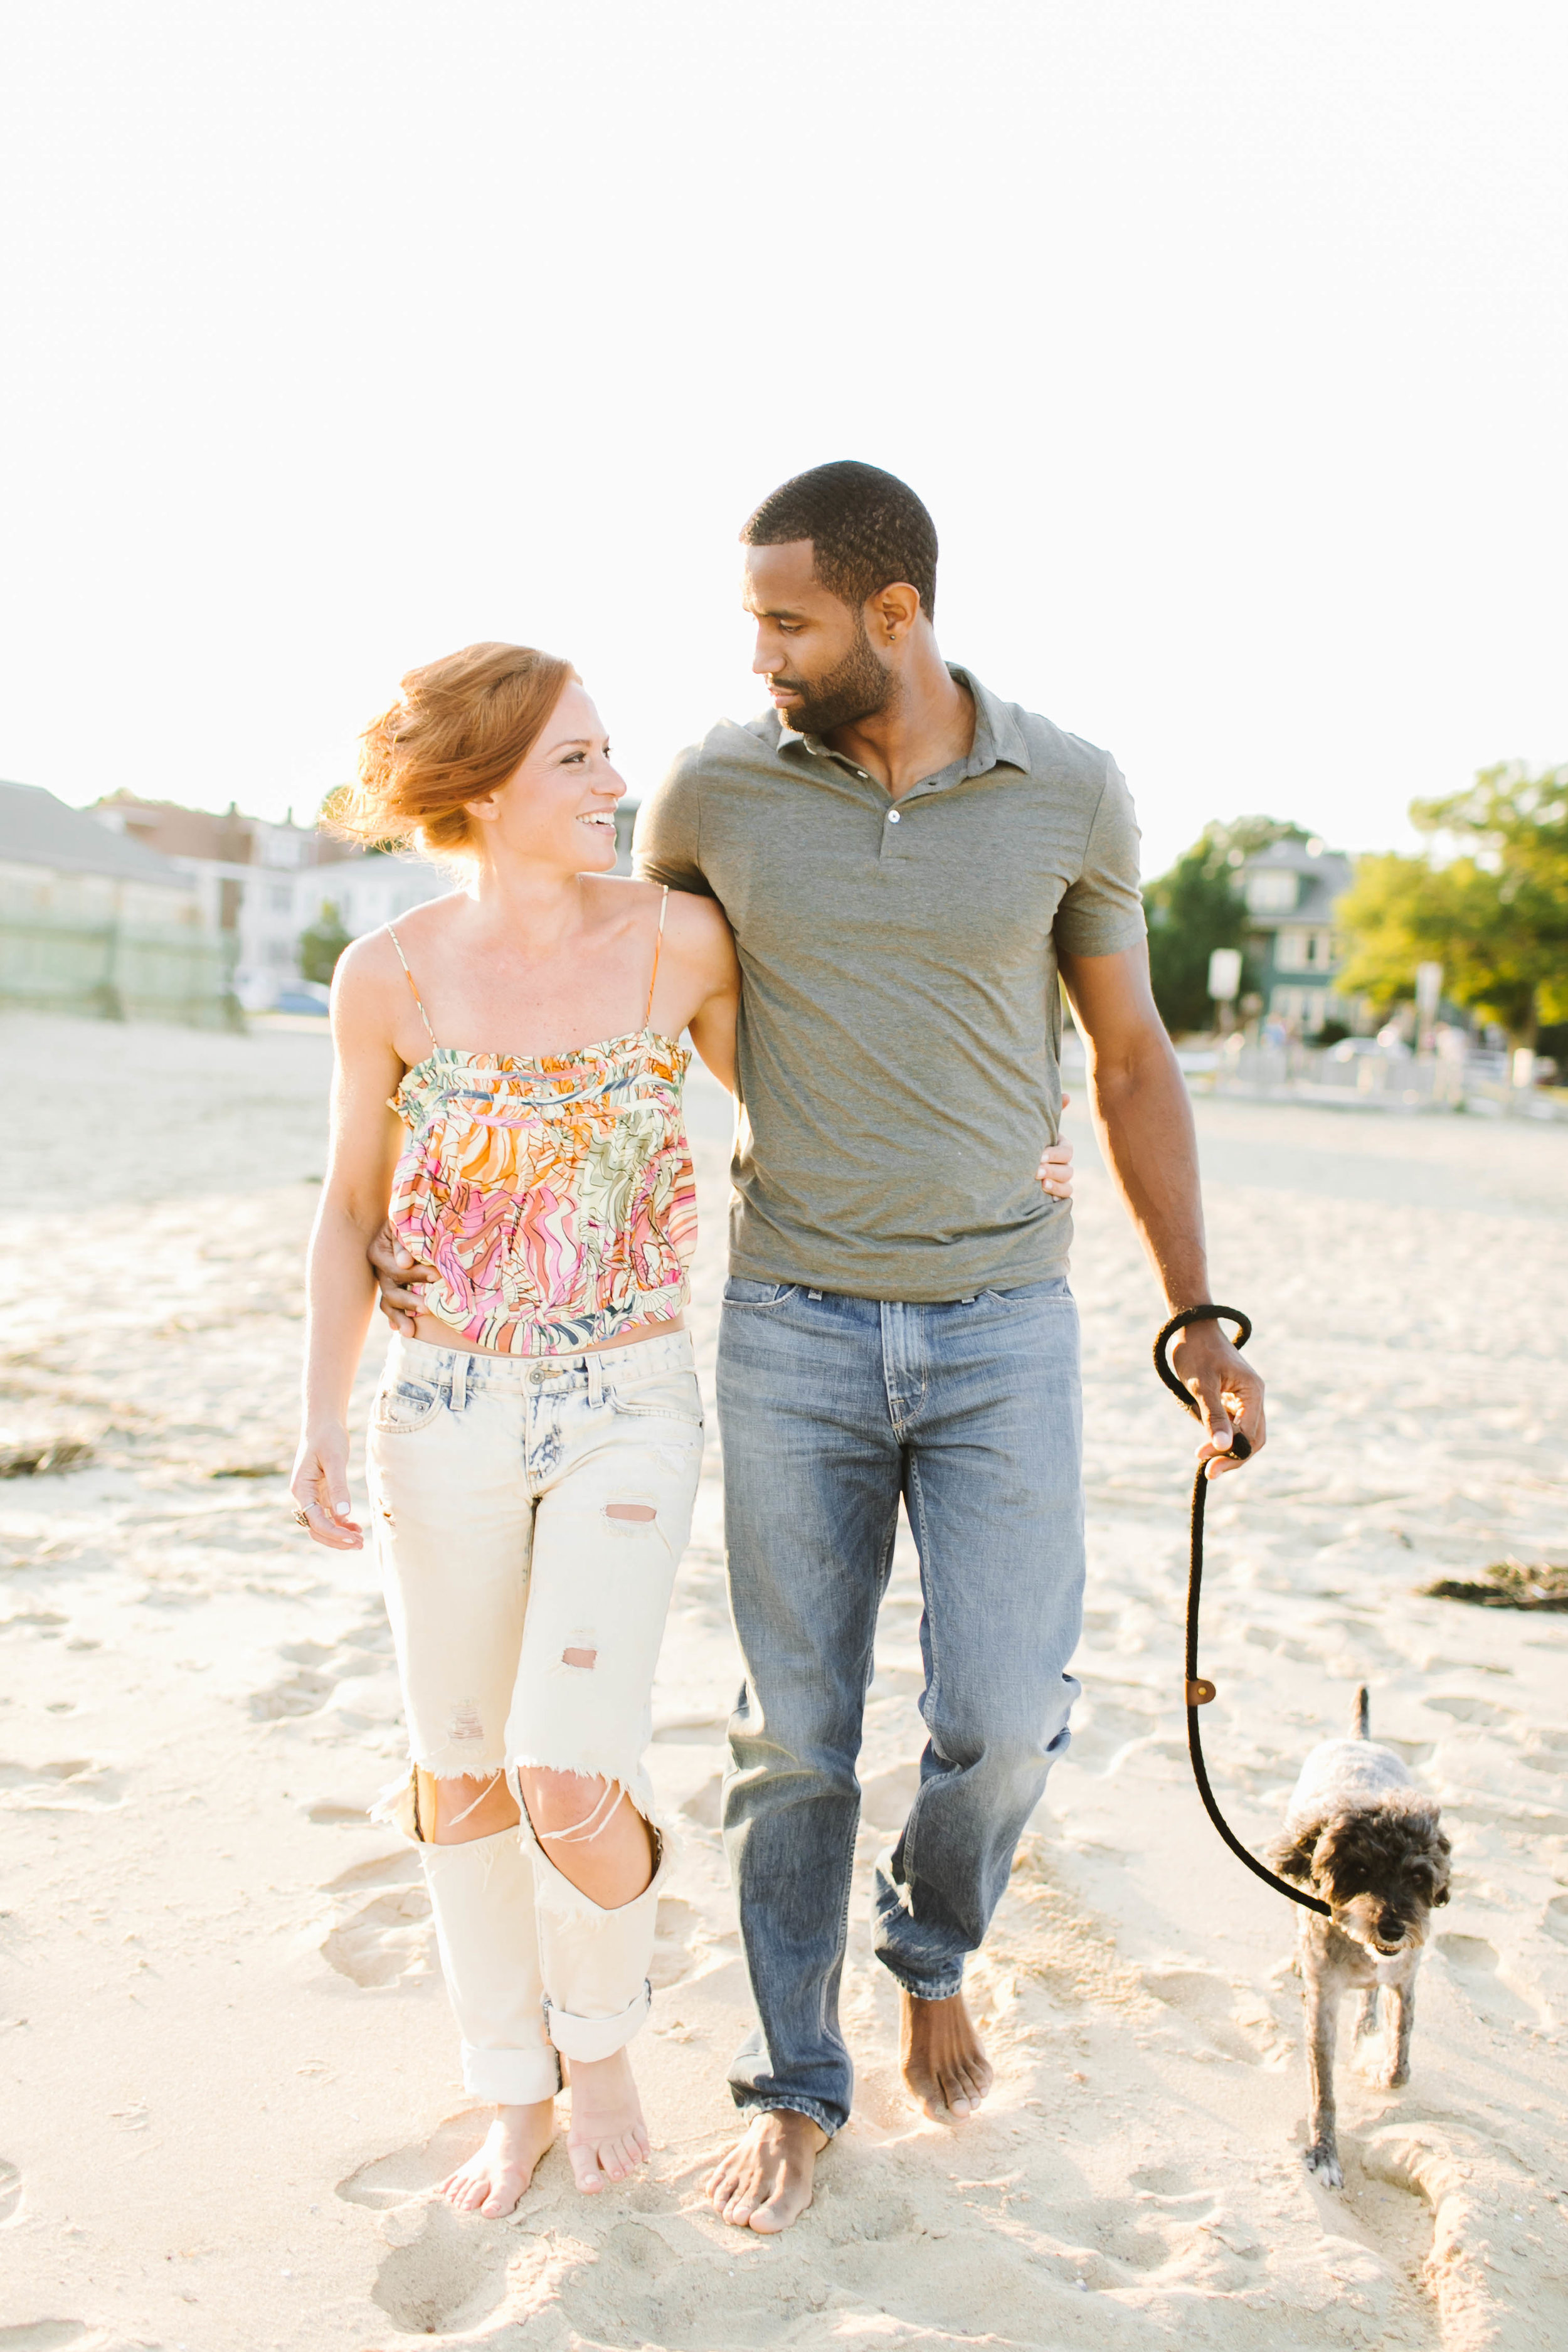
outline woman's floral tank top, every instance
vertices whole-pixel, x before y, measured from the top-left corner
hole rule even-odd
[[[689,1052],[649,1029],[541,1059],[468,1053],[437,1045],[415,988],[433,1050],[406,1072],[390,1106],[410,1130],[394,1177],[390,1218],[404,1248],[439,1274],[426,1294],[426,1310],[479,1347],[521,1356],[568,1353],[600,1345],[637,1321],[672,1321],[685,1307],[697,1230],[693,1171],[681,1110]]]

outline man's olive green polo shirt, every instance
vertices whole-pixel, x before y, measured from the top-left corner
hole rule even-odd
[[[679,757],[639,813],[634,848],[639,874],[719,900],[734,929],[744,979],[737,1056],[742,1108],[732,1171],[731,1273],[877,1299],[934,1302],[1040,1280],[1065,1269],[1071,1213],[1041,1192],[1035,1169],[1060,1118],[1058,950],[1089,957],[1121,952],[1143,938],[1136,824],[1123,779],[1109,754],[991,694],[964,670],[952,670],[975,699],[973,751],[897,801],[848,759],[768,717],[719,726]]]

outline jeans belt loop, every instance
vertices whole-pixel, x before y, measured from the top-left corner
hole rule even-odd
[[[597,1350],[587,1352],[585,1356],[588,1402],[591,1409],[598,1409],[603,1402],[604,1386],[602,1365]]]
[[[449,1408],[453,1413],[461,1413],[466,1407],[468,1357],[461,1353],[453,1355],[451,1368],[449,1395]]]

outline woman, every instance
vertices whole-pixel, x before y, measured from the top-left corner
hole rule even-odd
[[[643,2020],[663,1852],[646,1769],[650,1687],[675,1569],[687,1538],[701,1451],[701,1412],[683,1314],[696,1220],[681,1108],[684,1028],[720,1080],[731,1086],[739,973],[728,927],[715,903],[615,877],[614,808],[623,791],[595,709],[570,665],[530,649],[485,644],[408,674],[398,703],[365,732],[358,784],[335,824],[355,838],[407,841],[459,866],[465,886],[345,950],[334,984],[335,1086],[331,1159],[311,1247],[304,1428],[292,1484],[300,1521],[326,1547],[357,1549],[364,1538],[349,1511],[347,1405],[372,1307],[368,1244],[387,1214],[423,1291],[393,1342],[368,1440],[369,1482],[410,1728],[411,1780],[395,1816],[419,1843],[469,2090],[499,2103],[485,2145],[443,2185],[459,2208],[509,2213],[551,2139],[563,2059],[571,2073],[570,2160],[582,2190],[624,2177],[648,2151],[626,2047]],[[1039,1171],[1049,1191],[1070,1192],[1070,1146],[1055,1146]]]
[[[561,2057],[571,2068],[570,2159],[580,2189],[624,2177],[648,2149],[626,2045],[645,2018],[661,1849],[645,1765],[650,1688],[674,1571],[687,1539],[701,1453],[701,1408],[683,1315],[695,1226],[690,1160],[682,1125],[683,1029],[728,1086],[739,979],[729,928],[715,904],[616,877],[615,807],[624,790],[594,706],[568,663],[526,648],[485,644],[408,675],[398,703],[365,732],[358,781],[337,827],[363,840],[405,839],[464,868],[467,885],[348,949],[334,982],[335,1086],[331,1162],[311,1247],[304,1427],[292,1484],[299,1517],[320,1544],[352,1550],[364,1539],[348,1507],[346,1408],[374,1296],[365,1249],[389,1211],[404,1244],[437,1271],[413,1339],[394,1339],[368,1440],[369,1484],[408,1717],[414,1769],[402,1819],[420,1845],[469,2090],[499,2102],[485,2146],[444,2185],[451,2202],[493,2215],[510,2211],[552,2136]]]

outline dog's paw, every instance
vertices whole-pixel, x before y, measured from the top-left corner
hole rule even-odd
[[[1411,2078],[1408,2063],[1385,2062],[1368,2067],[1365,2071],[1366,2079],[1376,2088],[1392,2091],[1405,2087]]]
[[[1305,2167],[1323,2186],[1337,2189],[1343,2188],[1343,2175],[1336,2148],[1331,2140],[1320,2139],[1308,2147],[1304,2155]]]

